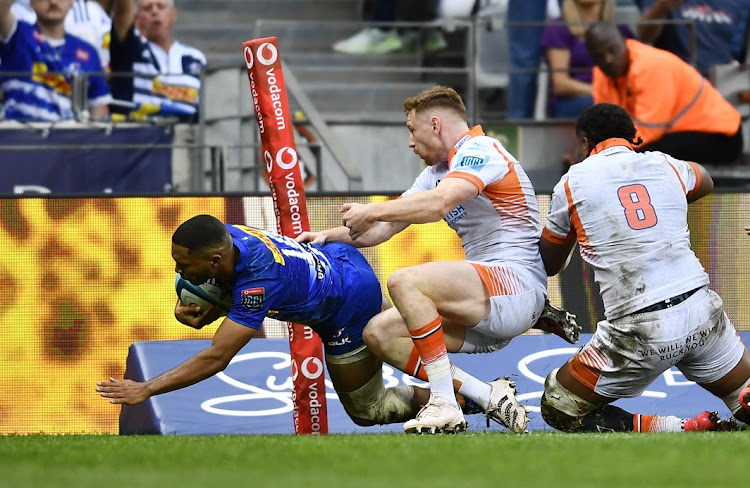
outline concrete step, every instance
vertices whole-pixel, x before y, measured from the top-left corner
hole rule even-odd
[[[200,0],[180,0],[178,4],[179,10],[179,19],[177,23],[213,25],[220,29],[222,24],[244,22],[250,23],[260,19],[306,20],[361,20],[361,0],[214,0],[210,1]]]
[[[355,84],[343,82],[310,83],[300,82],[302,88],[320,113],[347,113],[361,116],[364,120],[368,120],[368,113],[392,113],[394,118],[405,121],[402,108],[404,100],[433,85],[428,82],[418,82],[360,83]]]

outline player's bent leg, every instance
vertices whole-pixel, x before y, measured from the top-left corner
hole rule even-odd
[[[597,409],[598,405],[583,399],[569,390],[558,381],[557,377],[561,367],[551,371],[545,380],[544,391],[541,400],[541,413],[545,422],[554,429],[566,432],[577,432],[581,431],[582,418],[589,413]]]
[[[746,424],[750,424],[750,353],[746,348],[739,362],[730,372],[717,382],[705,385],[700,385],[721,398],[733,414],[734,418]]]
[[[346,412],[358,426],[368,426],[401,422],[414,418],[421,406],[429,396],[428,390],[407,385],[385,388],[382,376],[382,361],[364,347],[355,354],[344,357],[326,355],[326,361],[330,378]]]

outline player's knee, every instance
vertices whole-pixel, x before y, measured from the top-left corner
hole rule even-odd
[[[385,389],[381,376],[376,374],[367,384],[355,391],[339,394],[345,409],[353,422],[359,426],[370,426],[380,424],[388,424],[398,422],[403,422],[413,417],[415,408],[412,404],[413,392],[413,387],[404,385]]]
[[[370,320],[363,330],[362,337],[364,342],[372,353],[381,358],[383,357],[383,352],[382,341],[384,330],[383,320],[382,322],[377,316]]]
[[[577,395],[567,389],[557,381],[557,374],[559,368],[550,372],[545,381],[544,392],[541,401],[541,410],[542,416],[545,422],[552,427],[558,430],[568,432],[573,432],[580,423],[580,418],[594,410],[597,406],[581,398]]]
[[[390,295],[395,301],[400,294],[401,294],[403,290],[407,290],[414,289],[414,275],[409,268],[402,268],[393,272],[389,277],[387,281],[387,287]]]
[[[565,432],[570,432],[574,430],[574,426],[577,419],[568,415],[557,408],[554,402],[549,400],[546,394],[543,394],[541,400],[541,414],[544,421],[551,427],[557,430]]]
[[[733,415],[735,419],[744,423],[750,424],[750,378],[748,378],[739,388],[722,398],[722,399]]]

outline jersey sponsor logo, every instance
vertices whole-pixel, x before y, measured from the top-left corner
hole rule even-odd
[[[682,10],[682,14],[683,18],[693,20],[700,22],[722,24],[732,24],[732,19],[731,15],[724,11],[720,10],[714,10],[708,6],[702,5],[700,6],[684,7]]]
[[[327,341],[326,344],[330,347],[342,346],[347,344],[351,344],[351,340],[350,336],[347,335],[339,339],[331,341]]]
[[[250,227],[239,225],[235,225],[234,227],[239,229],[248,234],[260,240],[272,253],[275,262],[284,266],[285,262],[284,257],[276,245],[272,242],[270,238],[260,231],[256,229]]]
[[[166,84],[157,78],[153,78],[153,92],[166,97],[172,100],[181,101],[192,104],[196,104],[198,97],[198,89],[191,87]]]
[[[59,93],[70,96],[72,91],[71,87],[63,74],[49,74],[47,65],[43,63],[35,62],[32,67],[32,80],[42,84]]]
[[[447,214],[443,219],[450,225],[454,225],[464,218],[466,216],[466,212],[465,208],[461,205],[460,205],[454,209]]]
[[[464,155],[456,165],[456,167],[470,167],[474,168],[479,169],[484,166],[487,160],[487,156],[482,156]]]
[[[86,50],[79,48],[77,48],[75,54],[76,58],[84,62],[85,62],[89,61],[90,55]]]
[[[255,288],[245,289],[241,291],[242,305],[245,308],[253,310],[256,310],[261,308],[263,304],[265,295],[265,289],[262,287],[257,287]]]
[[[461,148],[461,147],[465,142],[471,138],[471,136],[467,134],[454,145],[456,146],[454,146],[457,150]]]
[[[202,70],[203,64],[197,59],[191,56],[183,56],[182,61],[182,67],[184,73],[193,75],[198,76]]]

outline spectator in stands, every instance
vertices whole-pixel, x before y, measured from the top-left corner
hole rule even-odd
[[[385,26],[367,26],[350,37],[337,42],[333,46],[334,51],[350,54],[384,54],[415,49],[422,35],[419,29],[398,29]],[[439,0],[370,0],[365,2],[363,19],[367,22],[376,23],[411,22],[426,22],[434,20],[438,17]],[[434,52],[445,48],[448,44],[441,31],[436,29],[429,29],[424,33],[423,48],[426,52]]]
[[[120,107],[113,110],[119,113],[129,113],[135,117],[151,114],[192,119],[197,115],[199,106],[200,74],[206,63],[205,55],[197,49],[180,43],[172,38],[172,28],[178,15],[173,0],[139,0],[137,11],[134,0],[113,0],[111,48],[111,73],[123,74],[112,78],[112,92],[115,99],[128,105],[125,110]]]
[[[593,103],[591,78],[594,63],[586,48],[584,34],[587,27],[598,20],[613,21],[615,14],[615,0],[562,0],[562,16],[554,19],[545,28],[542,35],[541,44],[550,72],[549,94],[547,101],[547,116],[557,118],[574,118]],[[635,37],[627,26],[621,25],[619,29],[624,37],[629,38]]]
[[[638,25],[638,36],[641,41],[672,52],[688,63],[693,64],[704,77],[709,78],[711,64],[727,64],[733,60],[741,61],[750,13],[750,0],[635,0],[642,13],[641,21],[690,21],[694,23],[695,35],[695,52],[693,52],[692,33],[693,26],[687,23],[642,23]]]
[[[93,0],[73,0],[72,7],[65,18],[64,27],[66,32],[85,40],[96,47],[99,55],[103,71],[109,70],[109,42],[111,26],[111,20],[100,2]],[[36,24],[36,15],[30,4],[30,0],[16,0],[11,8],[17,19],[26,21],[31,24]]]
[[[537,89],[537,73],[541,59],[541,46],[540,42],[547,14],[548,0],[509,0],[506,17],[508,24],[508,29],[510,57],[510,71],[507,92],[507,116],[508,120],[527,119],[533,118]]]
[[[3,93],[5,118],[26,121],[56,121],[74,118],[72,102],[73,77],[81,74],[101,72],[101,63],[95,47],[85,41],[65,32],[64,22],[73,0],[31,0],[30,4],[36,15],[36,23],[32,24],[18,19],[11,11],[12,0],[0,0],[0,70],[3,74],[0,83]],[[108,104],[112,99],[104,76],[88,76],[88,106],[92,119],[103,119],[109,116]]]
[[[735,162],[741,155],[743,147],[740,114],[714,87],[691,66],[670,52],[652,47],[632,39],[624,40],[616,25],[606,22],[597,22],[587,30],[585,38],[587,47],[596,65],[593,74],[593,98],[596,103],[607,102],[622,106],[633,119],[639,136],[644,140],[638,151],[658,150],[680,159],[706,164],[727,164]]]

